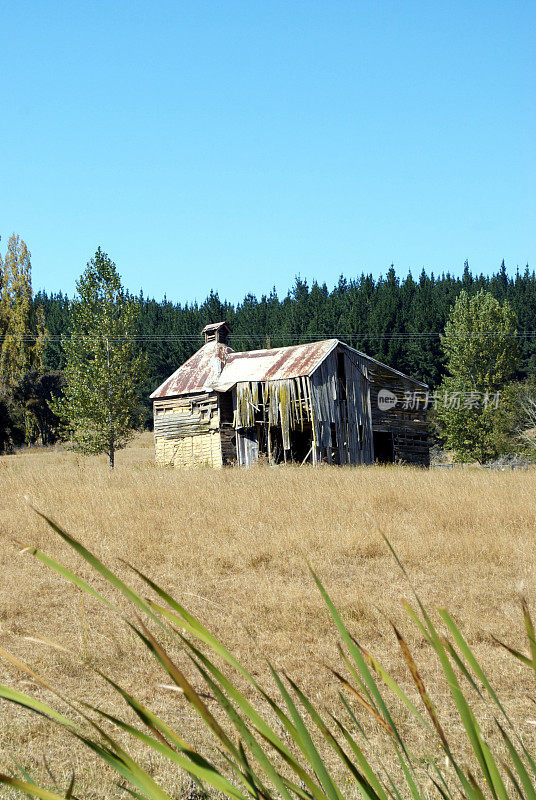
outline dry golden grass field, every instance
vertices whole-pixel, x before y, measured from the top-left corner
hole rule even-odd
[[[530,676],[490,639],[489,630],[516,647],[525,647],[517,594],[521,589],[536,609],[536,471],[491,472],[480,470],[427,471],[401,467],[329,468],[295,467],[178,471],[153,466],[152,436],[145,434],[117,456],[117,468],[111,475],[103,458],[85,458],[66,451],[32,450],[0,458],[0,645],[29,663],[68,694],[118,711],[119,702],[92,672],[97,666],[170,720],[193,742],[203,745],[206,737],[180,697],[161,686],[166,680],[132,634],[99,606],[28,554],[20,554],[21,545],[35,545],[93,581],[90,571],[30,508],[25,498],[57,521],[114,570],[140,588],[120,559],[131,561],[189,608],[270,686],[263,655],[293,675],[318,703],[329,707],[337,701],[337,686],[324,665],[339,666],[335,635],[304,559],[309,559],[344,616],[351,632],[399,678],[417,704],[418,699],[409,682],[387,616],[394,618],[406,635],[447,728],[457,725],[443,685],[437,689],[438,667],[399,603],[412,594],[374,525],[388,535],[427,606],[449,608],[533,749],[536,712],[524,696],[533,690]],[[94,799],[122,796],[111,784],[97,786],[98,761],[47,722],[4,703],[0,704],[0,771],[8,770],[13,756],[39,780],[46,780],[44,756],[56,776],[66,783],[72,766],[78,776],[78,794]],[[45,694],[11,666],[0,662],[0,682],[45,698]],[[181,774],[170,772],[162,776],[167,788],[179,796],[186,782]],[[48,637],[72,651],[73,655],[51,649],[31,637]],[[160,777],[162,766],[155,762],[149,767]],[[384,746],[378,733],[378,751]]]

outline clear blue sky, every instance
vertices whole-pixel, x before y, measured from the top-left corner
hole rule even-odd
[[[534,2],[392,2],[211,0],[71,2],[0,2],[0,142],[0,231],[3,251],[9,233],[18,231],[32,250],[34,287],[73,292],[74,282],[99,244],[115,260],[127,288],[180,301],[203,299],[211,288],[235,302],[248,291],[261,295],[275,285],[283,295],[297,275],[333,285],[341,272],[350,278],[364,271],[377,275],[394,262],[398,272],[461,271],[466,257],[475,271],[494,272],[503,257],[510,269],[536,264],[535,71],[536,9]]]

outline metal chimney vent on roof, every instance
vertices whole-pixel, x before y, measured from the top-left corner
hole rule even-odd
[[[214,323],[205,326],[202,331],[205,337],[205,343],[213,342],[215,341],[223,344],[227,343],[228,336],[231,331],[229,325],[224,321],[220,322]]]

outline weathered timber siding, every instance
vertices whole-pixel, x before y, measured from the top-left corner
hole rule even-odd
[[[394,460],[425,466],[429,466],[429,448],[427,414],[423,406],[425,390],[406,378],[397,375],[380,365],[371,364],[372,375],[371,388],[372,426],[374,431],[391,432],[393,436]],[[380,409],[378,402],[378,392],[382,389],[387,389],[396,396],[397,402],[395,406],[387,410]],[[411,408],[414,397],[420,400],[416,408]]]
[[[343,348],[345,363],[345,374],[347,401],[348,449],[348,463],[357,464],[368,464],[373,462],[372,426],[369,370],[365,359]]]
[[[256,428],[242,428],[237,431],[237,448],[238,462],[239,466],[243,466],[250,467],[258,458],[259,453],[258,436],[258,432]]]
[[[366,361],[358,355],[343,347],[336,347],[309,378],[314,431],[313,452],[313,464],[325,461],[330,464],[334,462],[341,464],[367,464],[373,461],[371,413],[369,382]]]
[[[219,425],[218,399],[216,393],[204,393],[202,394],[155,400],[154,405],[155,462],[160,465],[171,465],[181,467],[201,466],[222,467],[222,452]]]

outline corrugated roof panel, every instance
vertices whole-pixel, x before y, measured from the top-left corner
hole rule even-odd
[[[219,377],[228,354],[233,352],[227,345],[217,342],[211,342],[204,345],[189,359],[182,365],[162,384],[150,395],[150,399],[156,399],[211,390]]]
[[[253,351],[230,353],[223,370],[214,388],[218,390],[231,386],[239,382],[248,381],[282,380],[302,376],[307,376],[318,367],[329,353],[337,345],[337,340],[332,339],[305,344],[286,347]]]
[[[338,339],[329,339],[310,343],[285,347],[253,351],[235,352],[225,344],[217,342],[207,343],[169,377],[150,397],[155,399],[212,390],[227,391],[237,383],[248,381],[280,380],[311,375],[338,343]],[[395,370],[344,344],[347,349],[357,353],[369,361],[426,388],[426,385]]]

